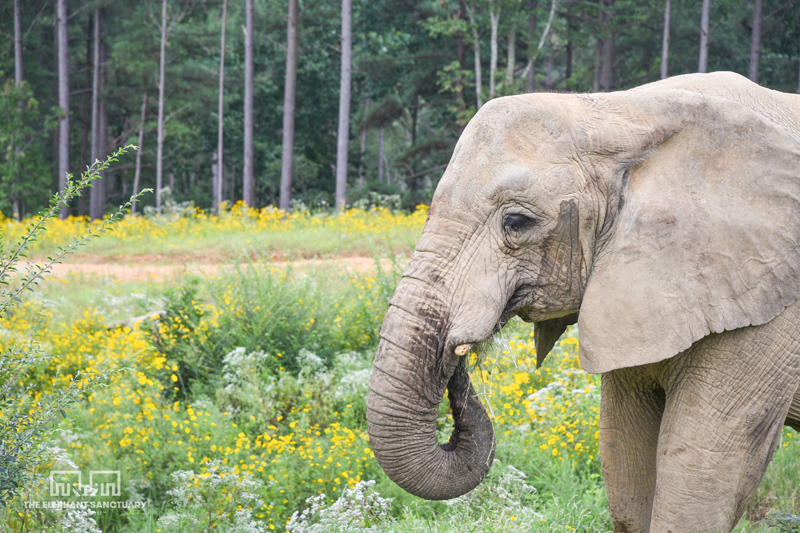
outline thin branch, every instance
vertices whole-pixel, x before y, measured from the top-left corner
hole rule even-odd
[[[391,165],[391,166],[396,167],[401,166],[405,168],[409,173],[411,175],[413,175],[414,171],[412,167],[407,163],[403,162],[396,162]],[[402,178],[405,179],[407,178]]]
[[[403,178],[403,180],[408,180],[417,178],[428,174],[434,172],[445,169],[449,164],[442,164],[417,173],[411,175]],[[402,163],[409,168],[407,164]]]
[[[556,14],[579,20],[583,22],[589,23],[593,24],[597,22],[596,18],[589,17],[582,14],[576,14],[569,11],[564,11],[556,10]]]
[[[123,132],[118,136],[112,139],[110,143],[106,146],[106,150],[109,151],[114,149],[120,146],[123,141],[130,135],[139,127],[138,122],[137,125],[127,129],[123,128]],[[126,124],[128,121],[126,118]]]
[[[763,18],[764,21],[772,17],[788,8],[791,4],[791,2],[789,2],[784,4]]]
[[[190,0],[184,4],[185,10],[174,16],[168,25],[166,31],[167,36],[168,38],[174,29],[189,12],[193,8],[195,3],[193,0]],[[148,2],[146,6],[149,17],[151,21],[161,33],[161,24],[160,24],[150,8],[150,3]]]
[[[400,0],[400,3],[404,4],[408,8],[419,13],[423,18],[429,18],[433,16],[435,12],[425,10],[419,7],[416,2],[410,2],[406,0]]]
[[[30,26],[23,36],[23,42],[33,28],[35,24],[44,10],[49,4],[49,0],[45,1],[41,9],[32,22]]]
[[[521,76],[523,78],[527,77],[528,72],[533,65],[543,47],[551,28],[553,19],[558,5],[559,0],[552,0],[550,12],[548,18],[547,24],[535,51],[529,58],[526,67]]]
[[[194,6],[194,1],[190,0],[185,4],[184,3],[185,8],[183,12],[180,13],[173,18],[172,23],[168,26],[167,31],[168,36],[172,31],[182,20],[191,10]]]
[[[302,19],[302,18],[306,11],[307,11],[315,6],[319,3],[318,0],[316,0],[311,2],[298,13],[298,25],[299,27],[299,23]]]
[[[311,41],[314,37],[315,33],[321,32],[328,26],[336,22],[338,20],[334,17],[330,17],[322,24],[318,26],[308,33],[300,33],[301,27],[298,23],[298,38],[302,41]]]
[[[425,103],[417,105],[403,106],[407,109],[420,109],[439,106],[440,105],[452,104],[459,103],[455,100],[441,100],[435,102]]]
[[[184,110],[190,106],[190,104],[186,104],[166,117],[164,121],[165,124],[176,115]]]
[[[264,33],[264,38],[265,38],[271,43],[281,49],[284,53],[285,55],[286,49],[286,45],[282,43],[276,41],[266,33]]]
[[[180,143],[170,152],[166,155],[165,159],[169,160],[176,153],[186,144],[184,143]],[[228,151],[224,152],[227,153],[227,152]]]
[[[71,14],[67,16],[67,20],[71,19],[85,10],[93,6],[95,4],[91,3],[87,3]]]

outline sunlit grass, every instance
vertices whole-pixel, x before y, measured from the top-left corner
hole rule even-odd
[[[244,253],[251,254],[256,258],[292,259],[349,255],[390,255],[409,254],[420,235],[427,213],[427,206],[420,206],[410,214],[378,208],[368,210],[350,209],[340,215],[328,213],[311,214],[307,211],[284,212],[271,207],[256,210],[238,203],[218,216],[198,210],[185,210],[181,214],[169,217],[130,216],[119,222],[101,239],[87,246],[85,252],[110,257],[127,257],[157,255],[178,258],[185,255],[239,257]],[[48,230],[32,249],[32,255],[45,254],[97,224],[84,217],[70,217],[65,220],[50,221]],[[29,220],[19,223],[3,218],[0,222],[6,242],[12,242],[22,235]]]

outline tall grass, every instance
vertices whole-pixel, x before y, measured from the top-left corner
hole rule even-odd
[[[376,344],[384,313],[399,276],[399,266],[395,263],[387,270],[376,259],[374,272],[368,275],[347,273],[335,268],[322,269],[311,275],[265,264],[250,263],[201,282],[198,278],[190,278],[180,287],[166,291],[166,315],[150,328],[154,344],[167,358],[177,360],[181,367],[182,381],[188,383],[197,376],[215,378],[225,355],[235,348],[242,348],[248,352],[259,351],[274,355],[267,364],[271,371],[285,371],[296,375],[301,369],[303,351],[315,353],[329,368],[337,354],[371,348]]]
[[[365,420],[367,383],[383,314],[401,273],[397,265],[387,270],[378,263],[372,275],[332,269],[301,272],[262,264],[248,264],[209,278],[190,278],[158,295],[149,287],[150,302],[167,311],[164,317],[144,320],[135,327],[107,328],[108,312],[118,300],[89,299],[85,303],[100,309],[75,309],[76,318],[47,317],[41,328],[53,365],[30,377],[40,393],[47,390],[57,367],[74,373],[126,357],[132,371],[116,375],[107,387],[86,396],[73,412],[60,444],[83,470],[121,470],[126,499],[148,501],[143,511],[98,510],[97,521],[106,533],[159,532],[204,519],[204,511],[226,513],[218,521],[218,531],[236,531],[228,495],[247,494],[247,519],[266,530],[284,530],[291,514],[307,507],[306,498],[315,497],[319,509],[329,508],[364,481],[375,480],[374,490],[390,500],[390,516],[371,515],[373,531],[447,532],[552,531],[606,532],[611,528],[597,450],[599,381],[578,368],[576,331],[569,331],[540,369],[536,369],[531,326],[513,320],[479,360],[473,355],[473,382],[491,416],[497,440],[496,464],[477,490],[452,502],[428,502],[407,494],[386,478],[369,449]],[[776,511],[798,514],[800,438],[789,429],[739,531],[769,531],[765,517]],[[0,346],[26,333],[33,310],[0,319]],[[226,472],[232,475],[223,495],[207,480]],[[439,424],[442,434],[450,433],[452,419],[443,401]],[[202,509],[174,498],[182,488],[204,503]],[[355,525],[333,521],[319,531],[352,531]],[[48,489],[44,485],[30,489],[35,498]],[[356,516],[346,501],[337,508]],[[54,519],[44,513],[42,524]]]

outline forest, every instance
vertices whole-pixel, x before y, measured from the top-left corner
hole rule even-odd
[[[463,128],[484,102],[496,97],[532,91],[614,91],[689,72],[727,70],[745,75],[767,87],[792,93],[800,90],[800,2],[779,0],[665,0],[660,2],[627,0],[346,0],[340,3],[323,0],[179,0],[116,2],[101,0],[9,0],[0,4],[0,110],[0,212],[18,220],[43,208],[52,194],[64,187],[66,173],[80,174],[90,163],[128,143],[140,146],[137,157],[106,172],[89,194],[77,198],[60,214],[98,218],[142,188],[154,188],[134,209],[160,209],[166,200],[216,211],[223,205],[324,208],[353,204],[371,193],[400,194],[405,209],[428,202]]]
[[[0,429],[0,532],[95,533],[270,533],[462,532],[481,533],[605,533],[616,528],[600,459],[601,376],[583,371],[578,328],[571,326],[542,353],[542,329],[515,316],[484,341],[455,347],[494,432],[492,469],[473,491],[444,501],[428,501],[403,490],[381,467],[381,449],[368,430],[368,394],[388,312],[429,218],[431,197],[469,120],[491,99],[527,92],[610,92],[692,72],[733,71],[773,90],[800,93],[800,0],[726,0],[280,0],[0,0]],[[736,533],[800,532],[800,432],[784,426],[773,443],[774,456],[735,528]],[[431,410],[431,428],[443,448],[458,440],[457,391]],[[757,151],[773,143],[749,143]]]

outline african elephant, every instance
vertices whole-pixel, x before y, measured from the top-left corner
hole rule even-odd
[[[800,427],[800,97],[765,89],[734,73],[684,75],[622,92],[602,94],[530,94],[499,98],[486,104],[469,123],[435,192],[424,230],[385,315],[368,396],[368,431],[375,456],[387,475],[407,491],[428,499],[450,499],[472,490],[488,472],[495,452],[492,424],[471,386],[464,359],[471,345],[489,338],[515,315],[534,323],[537,358],[541,362],[568,325],[578,322],[581,364],[586,371],[601,374],[600,455],[615,532],[718,532],[731,530],[741,517],[776,449],[783,424]],[[435,431],[438,407],[447,389],[455,423],[449,442],[439,446]]]

